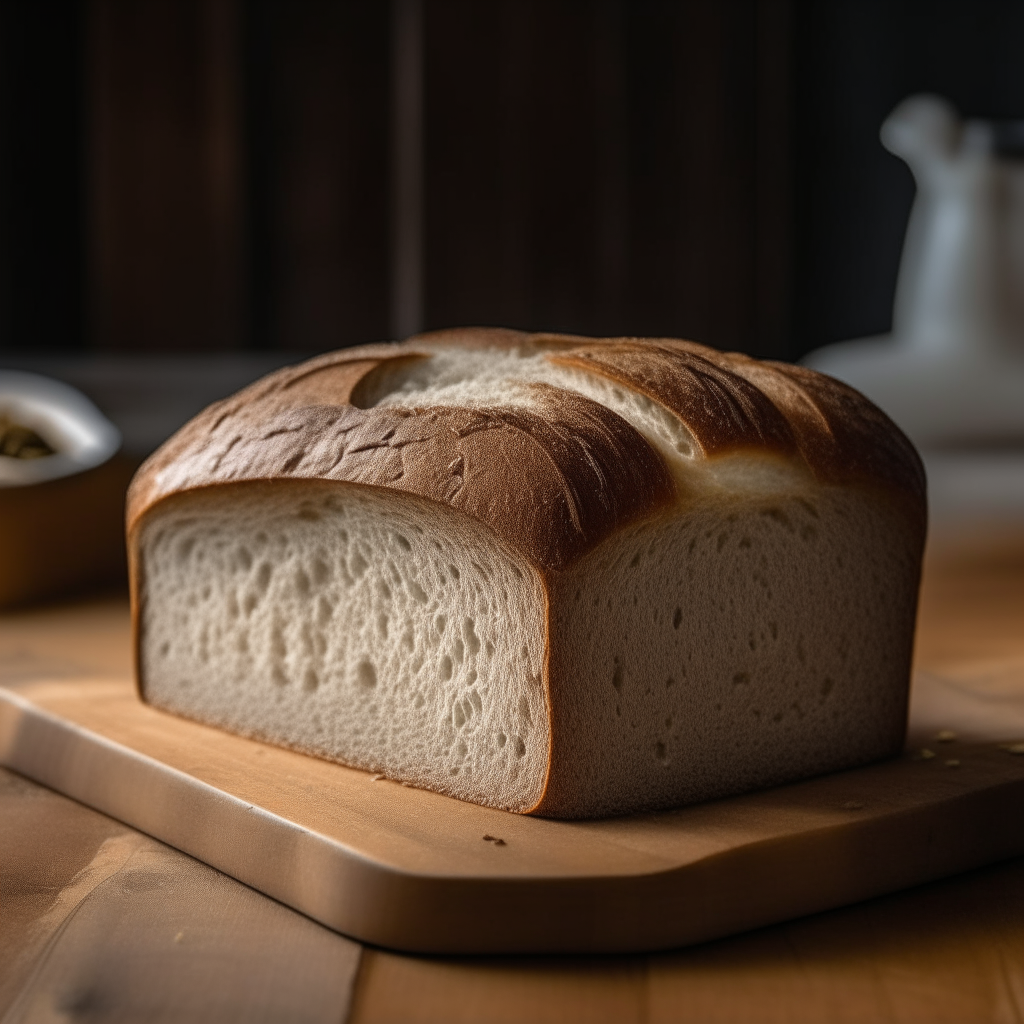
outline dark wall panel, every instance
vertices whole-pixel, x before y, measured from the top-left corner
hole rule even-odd
[[[82,85],[84,49],[82,43],[85,19],[83,5],[73,0],[9,0],[0,6],[0,348],[22,351],[82,349],[86,344],[84,259],[86,203],[83,150],[85,114]]]
[[[428,326],[481,321],[597,334],[682,334],[727,347],[776,351],[785,344],[788,309],[788,5],[783,3],[541,2],[474,3],[469,0],[436,0],[426,8],[426,229]],[[765,60],[764,49],[781,45],[784,51]]]
[[[255,191],[250,205],[256,306],[260,314],[253,333],[258,345],[313,351],[385,338],[388,318],[388,5],[373,0],[345,3],[317,0],[299,3],[276,0],[249,5],[250,73],[250,155]]]
[[[91,243],[95,346],[108,349],[165,350],[231,349],[243,345],[246,331],[243,283],[243,188],[239,0],[94,0],[90,5],[91,169],[92,200]]]

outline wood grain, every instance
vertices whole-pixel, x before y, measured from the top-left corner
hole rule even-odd
[[[926,550],[916,638],[915,667],[941,673],[990,661],[1024,659],[1024,529],[1001,524],[930,539]]]
[[[360,947],[201,863],[97,813],[0,769],[0,811],[5,827],[0,832],[0,1011],[6,1024],[55,1020],[242,1022],[296,1021],[333,1024],[348,1001],[360,957]],[[57,855],[38,856],[41,846]]]

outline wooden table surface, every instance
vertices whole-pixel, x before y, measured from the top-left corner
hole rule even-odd
[[[360,947],[174,850],[9,772],[0,771],[0,1019],[4,1024],[53,1020],[425,1022],[843,1022],[1024,1022],[1024,861],[1012,861],[884,898],[690,949],[647,956],[590,958],[422,958]],[[979,678],[1020,678],[1024,702],[1024,524],[1018,529],[992,528],[949,535],[929,545],[917,643],[916,667],[968,684]],[[122,598],[105,598],[0,617],[0,680],[37,674],[130,673]]]

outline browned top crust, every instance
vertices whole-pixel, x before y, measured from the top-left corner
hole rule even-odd
[[[621,526],[671,503],[675,485],[662,457],[637,430],[612,410],[575,392],[543,384],[532,384],[536,407],[457,408],[442,406],[415,409],[364,404],[359,391],[378,371],[425,358],[442,348],[524,348],[545,352],[553,363],[610,379],[662,405],[689,429],[704,460],[740,451],[771,453],[805,465],[823,483],[857,482],[887,490],[924,523],[924,473],[916,451],[894,424],[860,394],[825,376],[800,367],[763,362],[674,339],[597,339],[472,328],[424,334],[401,344],[370,345],[332,353],[277,372],[199,414],[141,467],[128,494],[128,525],[130,533],[147,510],[166,497],[189,490],[242,481],[335,480],[403,491],[454,507],[489,525],[499,536],[543,570],[564,568]]]

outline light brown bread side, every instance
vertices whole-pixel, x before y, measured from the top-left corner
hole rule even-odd
[[[574,817],[666,806],[843,767],[897,752],[902,736],[925,515],[923,467],[908,440],[857,392],[813,372],[669,339],[592,339],[469,328],[337,352],[273,374],[198,416],[144,464],[129,494],[128,523],[141,695],[161,707],[468,799],[525,812]]]

